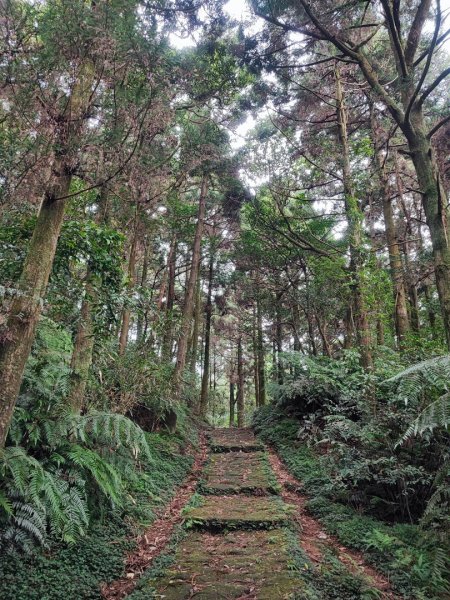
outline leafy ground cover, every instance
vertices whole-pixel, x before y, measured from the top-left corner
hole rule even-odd
[[[283,417],[272,408],[256,415],[255,422],[259,437],[275,449],[289,470],[301,484],[301,489],[309,498],[306,506],[310,514],[319,519],[328,534],[335,535],[341,543],[362,552],[366,559],[388,577],[395,589],[405,598],[416,599],[439,599],[447,596],[447,579],[446,552],[441,540],[432,533],[415,524],[384,522],[366,513],[356,510],[350,506],[337,501],[330,484],[333,475],[326,454],[316,452],[303,441],[298,440],[299,424],[297,419]],[[260,428],[261,419],[264,419],[264,427]],[[272,417],[268,416],[272,410]]]
[[[50,549],[39,550],[29,555],[13,553],[2,557],[0,565],[0,597],[5,600],[93,600],[100,600],[100,583],[115,579],[123,575],[125,554],[131,552],[135,544],[136,535],[156,519],[158,515],[191,468],[193,457],[186,450],[187,441],[184,437],[167,435],[162,433],[151,433],[146,435],[152,462],[142,462],[139,477],[133,478],[127,491],[128,502],[122,509],[110,507],[89,530],[85,537],[70,545],[52,542]]]

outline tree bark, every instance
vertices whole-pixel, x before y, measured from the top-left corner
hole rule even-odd
[[[364,298],[360,273],[363,265],[362,246],[362,227],[363,215],[354,192],[351,171],[347,127],[347,114],[341,80],[339,66],[335,66],[338,132],[338,137],[342,152],[340,156],[345,200],[345,208],[348,224],[348,232],[350,252],[350,264],[349,268],[355,313],[357,342],[361,353],[361,362],[363,367],[368,370],[372,369],[373,365],[371,346],[370,330]]]
[[[206,176],[203,176],[200,193],[198,216],[193,248],[191,267],[186,289],[186,293],[179,339],[178,340],[177,357],[174,375],[174,386],[175,396],[179,399],[182,383],[182,378],[186,363],[187,347],[194,307],[194,301],[196,284],[200,262],[201,244],[203,233],[206,208],[206,201],[208,190],[208,181]]]
[[[172,356],[173,336],[173,310],[175,299],[176,260],[177,246],[177,242],[175,236],[172,238],[167,261],[167,271],[168,275],[167,290],[167,295],[165,309],[163,337],[161,347],[161,357],[164,362],[170,361]],[[164,294],[160,294],[161,302]]]
[[[244,391],[244,379],[243,358],[242,337],[240,336],[238,340],[237,364],[238,374],[238,383],[237,406],[237,423],[238,427],[244,427],[245,421]]]
[[[88,271],[86,278],[85,291],[80,312],[80,317],[74,342],[74,346],[71,359],[71,371],[69,384],[68,403],[71,407],[74,413],[79,414],[83,408],[84,398],[91,364],[95,341],[94,334],[94,316],[96,293],[96,288],[93,274]],[[106,222],[108,217],[108,198],[106,186],[102,186],[98,202],[98,209],[95,221],[97,224]]]
[[[371,111],[372,131],[375,159],[379,179],[384,221],[386,239],[388,248],[391,282],[392,281],[394,301],[394,320],[398,346],[401,352],[404,348],[405,339],[409,331],[409,324],[406,289],[405,285],[402,260],[393,210],[389,183],[380,153],[380,141],[377,132],[377,126],[373,112],[373,106],[371,106]]]
[[[18,293],[10,308],[5,330],[0,341],[0,447],[4,446],[23,376],[24,368],[32,347],[45,293],[52,268],[58,240],[64,218],[65,200],[57,200],[68,195],[72,176],[62,160],[57,160],[52,168],[55,180],[46,193],[36,223],[18,285]]]
[[[406,135],[421,192],[423,206],[428,227],[430,231],[433,253],[436,283],[440,304],[447,346],[450,350],[450,250],[448,222],[449,218],[449,212],[446,195],[438,169],[434,159],[432,148],[425,132],[423,115],[413,111],[411,115],[412,126],[410,131],[407,130]]]
[[[258,371],[258,387],[259,391],[258,406],[264,406],[266,402],[266,390],[265,367],[264,335],[262,325],[262,315],[260,299],[258,295],[256,307],[257,327],[257,339]]]
[[[277,379],[279,384],[282,385],[283,383],[283,368],[281,358],[281,354],[283,350],[282,345],[282,337],[283,331],[282,331],[281,308],[281,303],[282,295],[279,291],[276,296],[276,340],[277,362]]]
[[[68,395],[68,402],[74,413],[79,414],[83,408],[86,387],[92,360],[94,345],[93,304],[95,293],[95,288],[89,281],[86,285],[85,294],[82,304],[80,314],[80,320],[75,338],[73,351],[71,359],[70,389]]]
[[[311,306],[310,298],[309,283],[309,277],[307,267],[303,263],[302,268],[305,280],[306,306],[304,310],[307,321],[308,329],[308,333],[312,355],[315,356],[318,354],[315,339]]]
[[[139,312],[137,322],[136,339],[138,343],[143,341],[145,334],[144,322],[147,320],[148,308],[144,306],[144,302],[142,293],[142,289],[146,286],[148,274],[148,268],[150,248],[150,244],[148,238],[145,242],[144,254],[142,266],[142,271],[140,281],[141,292],[140,293],[140,301]]]
[[[259,402],[260,398],[259,385],[258,360],[258,348],[257,325],[257,321],[256,306],[254,303],[253,308],[252,336],[253,356],[253,369],[254,377],[255,399],[256,407],[260,406]]]
[[[202,378],[200,402],[200,415],[205,419],[208,403],[208,384],[210,364],[210,346],[211,332],[212,310],[212,289],[214,269],[214,256],[211,252],[209,264],[207,301],[205,309],[205,325],[204,348],[204,366]]]
[[[332,354],[330,344],[327,337],[326,324],[324,321],[323,325],[318,314],[316,314],[316,320],[318,328],[322,341],[322,351],[323,355],[330,358]]]
[[[133,234],[133,238],[131,244],[128,265],[128,284],[127,282],[128,295],[131,295],[135,285],[135,280],[137,245],[138,228],[137,215],[136,213],[135,227]],[[127,344],[131,318],[131,311],[129,306],[125,306],[122,313],[122,321],[119,340],[119,355],[123,355],[125,352]]]
[[[232,427],[235,425],[235,405],[236,401],[235,396],[235,385],[233,381],[230,381],[229,386],[229,426]]]
[[[299,307],[297,302],[295,301],[292,306],[292,319],[293,335],[294,339],[293,348],[295,352],[303,352],[303,349],[299,334],[300,328],[300,312]]]
[[[194,320],[192,334],[191,350],[190,367],[191,374],[194,376],[196,372],[198,353],[198,343],[201,314],[202,303],[201,284],[202,283],[200,275],[201,269],[199,265],[199,274],[197,278],[196,291],[196,295],[194,315]]]

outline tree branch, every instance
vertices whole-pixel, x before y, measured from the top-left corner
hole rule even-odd
[[[411,28],[408,35],[405,51],[405,58],[407,66],[410,67],[413,63],[414,59],[419,43],[423,27],[429,12],[431,4],[431,0],[421,0],[416,12]]]
[[[442,127],[447,123],[450,122],[450,114],[449,114],[441,120],[431,129],[427,135],[428,139],[432,139],[430,138]]]
[[[434,80],[434,82],[427,87],[422,94],[418,102],[421,106],[423,103],[426,99],[433,91],[444,79],[450,75],[450,67],[446,69]]]

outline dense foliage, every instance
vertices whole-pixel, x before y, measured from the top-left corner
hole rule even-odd
[[[450,271],[448,34],[445,11],[437,0],[372,1],[361,3],[322,1],[126,0],[13,0],[0,3],[0,536],[2,598],[14,585],[20,598],[96,597],[100,581],[119,575],[129,535],[153,519],[155,506],[165,501],[190,468],[185,446],[195,442],[198,419],[213,425],[245,426],[256,408],[255,425],[265,440],[274,444],[311,497],[310,509],[347,543],[365,551],[409,597],[430,598],[446,592],[445,538],[449,532]],[[333,586],[323,578],[323,594]],[[330,567],[330,582],[340,569]]]

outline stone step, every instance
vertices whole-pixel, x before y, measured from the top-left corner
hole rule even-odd
[[[254,452],[231,451],[229,452],[212,454],[205,469],[204,479],[200,486],[203,493],[210,494],[269,494],[279,494],[280,488],[268,462],[266,453],[258,451]]]
[[[216,429],[211,432],[209,436],[210,440],[210,447],[213,452],[227,452],[234,451],[251,452],[265,449],[264,446],[260,441],[256,439],[253,433],[250,429]]]
[[[214,496],[210,495],[201,497],[199,506],[186,509],[184,514],[187,525],[213,530],[234,529],[267,529],[287,525],[289,521],[289,507],[282,502],[280,498],[272,496],[248,496],[242,495]]]
[[[168,567],[162,577],[145,582],[149,587],[149,594],[153,591],[152,597],[168,600],[181,600],[192,598],[199,600],[235,599],[247,597],[262,600],[288,599],[304,588],[304,584],[297,573],[288,569],[291,561],[288,538],[284,530],[272,531],[234,531],[216,535],[204,532],[190,532],[180,543],[174,555],[172,565]]]

